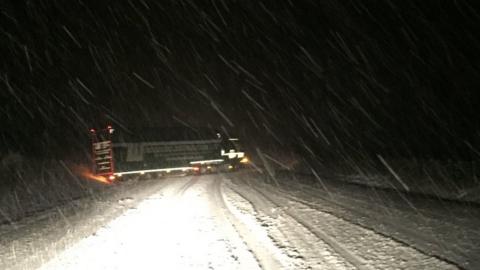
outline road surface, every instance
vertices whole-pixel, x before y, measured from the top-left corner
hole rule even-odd
[[[381,198],[385,203],[377,204],[367,192],[354,195],[355,191],[344,187],[326,186],[319,188],[284,182],[281,186],[268,184],[260,174],[240,172],[231,174],[215,174],[124,182],[112,187],[111,192],[75,201],[21,221],[12,226],[0,225],[0,269],[268,269],[477,269],[478,263],[478,217],[472,216],[472,212],[447,215],[426,202],[422,204],[416,199],[408,200]],[[438,237],[442,232],[453,235]]]

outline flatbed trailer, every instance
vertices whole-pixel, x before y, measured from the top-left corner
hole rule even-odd
[[[150,175],[159,176],[168,174],[181,173],[197,174],[213,172],[224,172],[237,169],[249,162],[244,152],[239,149],[238,138],[228,138],[217,132],[205,129],[167,128],[150,128],[123,130],[116,130],[110,126],[100,130],[91,129],[93,156],[93,169],[96,175],[101,175],[112,181],[119,178],[137,175]]]

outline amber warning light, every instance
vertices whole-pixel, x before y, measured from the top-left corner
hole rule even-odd
[[[93,174],[89,168],[85,166],[75,166],[73,169],[74,173],[78,175],[85,179],[91,180],[92,181],[99,182],[105,184],[111,184],[112,182],[115,178],[116,177],[112,175],[108,176],[98,175]],[[113,179],[110,178],[113,176]]]

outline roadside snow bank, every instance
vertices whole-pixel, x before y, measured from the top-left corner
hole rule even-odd
[[[73,173],[71,169],[73,166],[62,161],[50,160],[46,161],[27,158],[15,153],[10,153],[0,157],[0,224],[5,223],[11,223],[14,221],[33,214],[76,199],[90,195],[107,188],[104,184],[89,181],[81,178]]]
[[[318,183],[319,178],[331,181],[341,181],[345,183],[360,185],[385,189],[393,189],[401,191],[427,195],[443,199],[456,200],[480,203],[480,161],[465,162],[459,161],[419,160],[395,159],[391,160],[382,158],[378,161],[364,161],[360,163],[352,163],[342,166],[326,166],[322,168],[313,168],[303,164],[294,170],[288,171],[280,169],[277,171],[279,175],[291,174],[302,175],[298,178],[311,183]]]

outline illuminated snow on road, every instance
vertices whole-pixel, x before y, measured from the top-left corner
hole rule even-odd
[[[66,251],[40,269],[213,269],[257,269],[258,265],[254,257],[245,246],[241,239],[224,228],[223,219],[212,210],[211,203],[206,192],[208,182],[193,184],[198,185],[196,189],[188,188],[189,182],[184,186],[175,185],[155,195],[148,198],[134,209],[130,209],[122,216],[113,221],[95,234],[85,239]]]
[[[437,253],[443,243],[428,240],[433,237],[422,231],[402,227],[402,222],[395,223],[391,217],[378,213],[377,219],[368,219],[382,226],[365,226],[358,218],[369,213],[368,209],[357,202],[353,205],[351,199],[338,197],[330,203],[321,191],[299,186],[286,190],[263,182],[257,174],[226,174],[216,174],[124,182],[112,187],[112,192],[96,199],[86,198],[78,205],[91,204],[90,210],[84,212],[69,208],[59,208],[38,218],[32,217],[32,221],[13,231],[5,231],[1,244],[8,248],[0,250],[0,268],[11,269],[97,269],[328,269],[332,270],[377,269],[458,269],[455,265],[433,254],[442,254],[459,261],[461,253]],[[411,245],[396,240],[402,238],[388,231],[377,232],[386,226],[404,234],[416,237]],[[398,213],[404,220],[411,219],[412,214]],[[423,238],[430,244],[426,247],[420,245]],[[472,260],[469,265],[477,263]]]

